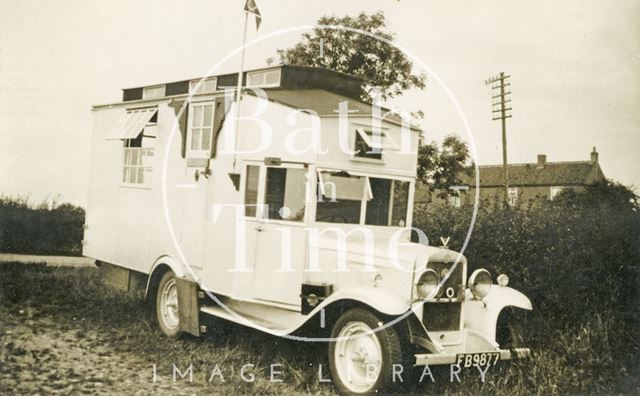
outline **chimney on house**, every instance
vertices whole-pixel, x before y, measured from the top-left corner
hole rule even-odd
[[[596,151],[596,147],[594,146],[592,151],[591,154],[591,163],[595,164],[598,163],[598,152]]]
[[[537,164],[536,168],[539,169],[545,168],[544,167],[546,163],[546,155],[542,154],[538,154],[537,157]]]

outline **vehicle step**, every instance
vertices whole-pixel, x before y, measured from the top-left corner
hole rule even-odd
[[[217,305],[205,305],[200,308],[201,312],[234,322],[242,324],[271,334],[280,335],[289,334],[303,324],[306,317],[298,312],[290,311],[284,311],[278,308],[270,307],[259,304],[253,304],[245,302],[227,301],[224,307]]]

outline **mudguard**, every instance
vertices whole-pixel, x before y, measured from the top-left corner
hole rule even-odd
[[[160,266],[165,265],[169,267],[174,273],[179,278],[186,278],[183,264],[182,265],[176,260],[170,256],[161,256],[155,261],[148,273],[147,284],[145,290],[145,297],[147,294],[152,280],[152,276],[154,273]],[[188,278],[192,278],[189,275]]]
[[[471,292],[467,289],[463,305],[464,327],[482,334],[490,340],[495,342],[496,328],[498,317],[503,308],[508,306],[512,306],[528,310],[532,310],[532,305],[530,300],[522,293],[512,288],[500,286],[494,284],[489,293],[485,298],[481,300],[475,299]]]

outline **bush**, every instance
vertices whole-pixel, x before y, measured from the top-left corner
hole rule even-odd
[[[83,208],[69,204],[48,203],[44,202],[39,205],[31,205],[27,199],[0,197],[0,252],[45,255],[81,255],[85,212]]]
[[[526,327],[532,348],[547,349],[551,333],[579,334],[581,329],[604,328],[611,330],[599,334],[609,334],[609,339],[601,335],[592,338],[590,352],[598,342],[608,349],[607,359],[625,367],[638,367],[638,346],[631,340],[638,339],[638,320],[640,313],[638,298],[640,255],[640,212],[636,195],[624,186],[610,182],[593,184],[581,192],[566,191],[552,201],[540,199],[524,203],[517,207],[510,207],[496,201],[482,201],[479,206],[473,232],[464,252],[469,264],[469,272],[484,266],[494,274],[507,273],[514,288],[520,290],[530,298],[534,306]],[[436,203],[416,210],[413,225],[423,230],[433,241],[450,235],[450,249],[460,250],[463,246],[473,213],[473,206],[458,208]]]

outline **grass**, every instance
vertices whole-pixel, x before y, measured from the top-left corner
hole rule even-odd
[[[166,339],[156,327],[153,310],[138,296],[112,290],[102,285],[94,268],[57,268],[13,263],[0,265],[0,306],[11,315],[27,310],[33,315],[50,317],[57,322],[64,322],[81,337],[85,329],[99,331],[115,353],[134,354],[149,365],[156,364],[158,375],[169,380],[173,363],[183,372],[192,363],[195,383],[199,393],[210,392],[229,394],[334,394],[335,390],[329,385],[318,381],[318,365],[326,366],[326,346],[318,343],[304,343],[281,339],[229,323],[216,322],[209,333],[202,338],[187,337],[177,340]],[[473,370],[462,373],[462,384],[449,383],[449,373],[441,368],[432,370],[437,383],[433,384],[426,378],[424,383],[405,390],[414,393],[463,394],[618,394],[638,392],[637,344],[629,334],[616,326],[605,314],[597,314],[580,326],[567,326],[544,318],[544,312],[539,312],[524,325],[531,337],[530,345],[534,351],[532,359],[515,363],[505,363],[489,371],[485,383],[481,383],[479,374]],[[255,383],[246,383],[238,373],[244,364],[254,364]],[[269,366],[274,363],[281,364],[283,383],[270,383]],[[209,384],[208,379],[217,364],[225,378],[224,384],[216,378]]]

